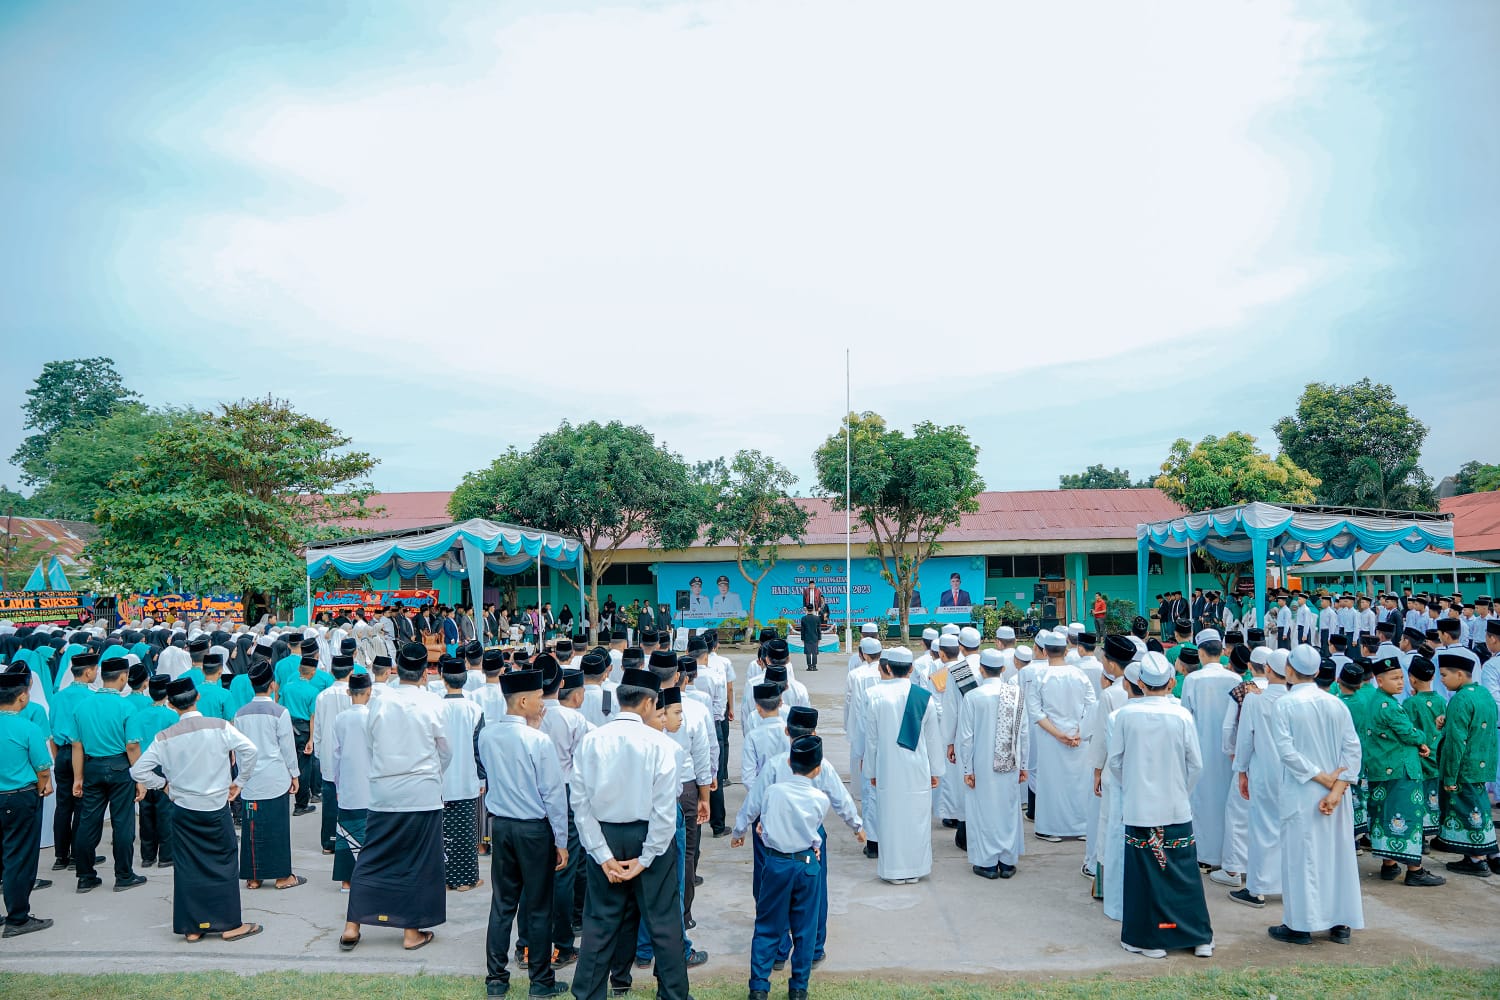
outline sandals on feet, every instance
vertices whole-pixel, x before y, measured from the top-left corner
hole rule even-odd
[[[249,924],[249,929],[239,934],[233,936],[221,935],[221,939],[227,942],[238,941],[245,938],[259,934],[265,928],[259,923]]]
[[[436,934],[431,931],[423,931],[419,943],[412,945],[403,945],[405,951],[413,951],[421,949],[434,940]]]

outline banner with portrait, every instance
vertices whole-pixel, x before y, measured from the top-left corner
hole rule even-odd
[[[0,620],[8,620],[17,625],[44,625],[65,626],[72,622],[86,623],[92,620],[93,595],[74,591],[0,591]]]

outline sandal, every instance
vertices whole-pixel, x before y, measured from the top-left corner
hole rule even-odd
[[[201,933],[195,933],[193,934],[188,934],[184,935],[184,940],[190,943],[195,943],[202,940],[205,935]]]
[[[351,939],[341,936],[339,937],[339,950],[346,952],[352,951],[360,942],[362,935],[357,935]]]
[[[278,890],[284,890],[293,888],[307,884],[307,878],[299,875],[293,875],[294,881],[286,885],[276,884],[275,887]]]
[[[228,942],[236,941],[259,934],[264,929],[262,924],[257,923],[249,924],[249,929],[239,934],[233,936],[221,935],[222,940]]]
[[[403,945],[405,951],[414,951],[422,948],[433,941],[435,937],[435,933],[431,931],[423,931],[420,943],[413,945]]]
[[[246,880],[245,888],[248,890],[255,890],[260,888],[263,884],[262,880],[256,879]]]

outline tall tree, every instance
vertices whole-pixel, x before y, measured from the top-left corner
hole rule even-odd
[[[1314,502],[1318,480],[1283,453],[1274,458],[1258,448],[1256,438],[1243,432],[1231,432],[1221,438],[1209,435],[1195,445],[1182,438],[1174,442],[1154,484],[1169,498],[1194,512],[1252,502],[1287,504],[1305,504]],[[1206,549],[1199,549],[1196,556],[1207,564],[1226,593],[1237,571],[1235,564],[1224,563],[1210,555]]]
[[[1433,510],[1436,502],[1430,478],[1410,459],[1403,460],[1390,467],[1383,467],[1373,455],[1361,455],[1353,459],[1352,468],[1354,475],[1354,497],[1356,503],[1385,510]]]
[[[1431,482],[1418,464],[1428,428],[1397,401],[1393,388],[1366,378],[1348,386],[1308,383],[1299,399],[1295,413],[1279,420],[1274,427],[1284,455],[1319,479],[1315,502],[1331,505],[1368,505],[1370,501],[1360,498],[1383,492],[1370,489],[1370,474],[1357,460],[1364,458],[1374,460],[1391,494],[1403,496],[1423,509],[1432,507]],[[1397,481],[1389,478],[1399,472],[1404,477]],[[1401,490],[1402,483],[1411,485],[1412,490]]]
[[[1151,484],[1150,480],[1132,481],[1129,471],[1117,468],[1107,469],[1099,463],[1088,467],[1082,474],[1064,474],[1059,476],[1059,489],[1119,489],[1150,488]]]
[[[138,399],[137,394],[125,388],[121,377],[108,357],[89,358],[47,362],[26,395],[27,399],[23,405],[24,427],[35,432],[23,439],[10,461],[22,469],[22,479],[26,484],[39,485],[46,481],[43,459],[56,436],[69,428],[87,427],[107,417],[120,407]]]
[[[108,493],[109,484],[114,477],[132,468],[139,462],[147,443],[177,420],[191,418],[185,411],[154,410],[132,403],[123,405],[107,416],[91,424],[66,428],[55,435],[36,467],[43,485],[32,496],[33,505],[47,517],[77,520],[92,520],[99,503]]]
[[[584,545],[589,627],[591,632],[597,620],[599,580],[617,558],[619,547],[634,534],[644,536],[654,548],[682,549],[696,540],[706,512],[704,492],[694,484],[688,466],[644,429],[615,421],[605,424],[590,422],[576,426],[564,421],[557,430],[543,435],[525,453],[512,448],[484,469],[467,474],[450,499],[449,510],[454,519],[496,518],[579,538]]]
[[[184,414],[148,441],[136,466],[116,476],[98,507],[99,536],[85,550],[104,583],[122,593],[172,586],[198,593],[220,591],[240,594],[248,614],[259,596],[267,602],[303,592],[305,564],[301,554],[309,540],[327,534],[327,519],[370,516],[363,503],[374,490],[365,479],[376,463],[367,453],[347,450],[351,440],[327,423],[296,412],[288,402],[267,397],[224,405],[216,414]]]
[[[849,414],[845,424],[816,450],[814,460],[820,489],[832,498],[835,509],[845,508],[846,433],[852,455],[849,471],[850,504],[856,517],[873,535],[867,551],[881,562],[883,576],[895,592],[902,636],[908,634],[910,603],[921,564],[939,551],[942,532],[958,524],[962,514],[978,510],[977,497],[984,487],[977,470],[977,450],[962,427],[918,423],[910,436],[887,427],[884,418],[872,412]]]
[[[791,500],[787,492],[796,482],[795,476],[778,462],[756,450],[740,450],[726,467],[722,462],[716,463],[707,481],[710,497],[707,507],[706,541],[713,546],[727,540],[736,545],[736,562],[741,575],[751,586],[748,614],[749,626],[753,630],[757,624],[755,611],[759,585],[779,560],[779,544],[788,540],[800,545],[809,517],[808,512]]]
[[[1470,461],[1461,466],[1455,477],[1455,495],[1463,495],[1473,493],[1500,490],[1500,464],[1488,464],[1477,461]]]
[[[32,517],[43,516],[31,497],[24,496],[14,490],[10,489],[8,485],[0,484],[0,516],[10,515],[20,517]]]

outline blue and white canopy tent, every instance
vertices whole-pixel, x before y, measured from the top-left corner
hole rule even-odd
[[[1454,586],[1457,590],[1456,545],[1451,514],[1342,507],[1279,505],[1255,502],[1190,514],[1168,520],[1137,525],[1137,567],[1138,609],[1146,606],[1147,574],[1150,551],[1172,558],[1186,558],[1197,548],[1227,563],[1252,563],[1257,619],[1264,622],[1266,606],[1266,572],[1268,561],[1275,559],[1283,570],[1303,559],[1351,558],[1357,550],[1376,553],[1394,545],[1413,553],[1435,548],[1453,553]]]
[[[306,551],[308,610],[312,616],[311,582],[331,572],[350,578],[366,575],[385,575],[394,570],[405,576],[425,575],[430,578],[468,577],[471,602],[477,610],[483,603],[483,576],[486,568],[499,575],[516,575],[540,564],[576,572],[582,607],[584,549],[580,540],[541,530],[472,518],[463,522],[317,543]],[[538,571],[538,605],[542,604]]]

